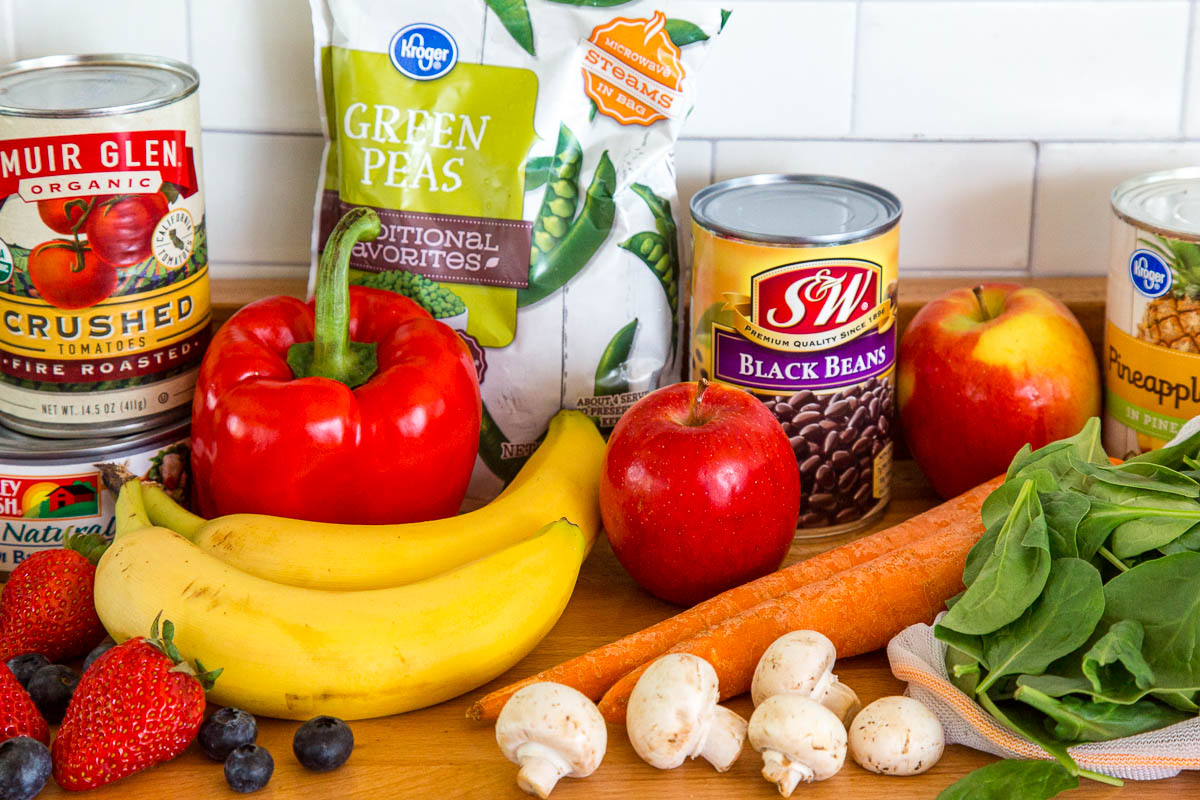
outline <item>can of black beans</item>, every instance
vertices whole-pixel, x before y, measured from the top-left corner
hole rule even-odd
[[[691,292],[692,375],[739,387],[756,395],[779,419],[796,455],[801,481],[801,507],[797,537],[812,538],[844,533],[865,526],[880,516],[890,497],[895,416],[894,375],[896,352],[897,268],[900,202],[892,193],[866,183],[834,177],[809,175],[758,175],[715,183],[696,194],[691,203],[694,253]]]

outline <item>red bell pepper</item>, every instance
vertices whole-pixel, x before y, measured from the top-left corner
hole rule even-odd
[[[265,298],[240,309],[215,335],[201,365],[193,404],[192,457],[198,511],[207,517],[246,512],[346,523],[395,523],[446,517],[459,511],[477,453],[481,414],[480,392],[472,358],[459,336],[410,299],[389,291],[348,285],[348,262],[354,244],[378,236],[381,222],[373,210],[360,208],[350,211],[332,232],[320,261],[314,300],[307,304],[287,296]]]

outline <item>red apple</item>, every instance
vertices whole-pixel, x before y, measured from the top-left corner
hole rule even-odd
[[[947,499],[1005,471],[1016,452],[1027,442],[1036,448],[1078,432],[1088,418],[1100,414],[1099,373],[1092,346],[1075,317],[1062,303],[1042,290],[1005,283],[994,283],[949,292],[924,305],[907,328],[900,344],[897,386],[901,420],[908,447],[937,492]]]
[[[673,604],[689,605],[777,569],[790,548],[799,514],[800,484],[796,459],[780,424],[766,407],[749,393],[723,385],[692,382],[670,385],[645,396],[624,414],[609,439],[598,492],[604,526],[617,558],[638,584],[652,594]]]

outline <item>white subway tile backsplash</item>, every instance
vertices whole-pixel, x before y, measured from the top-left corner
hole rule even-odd
[[[206,132],[203,137],[210,260],[214,262],[253,264],[302,264],[308,262],[313,209],[322,145],[321,137],[304,135],[271,135]]]
[[[712,182],[713,154],[714,144],[708,141],[683,139],[678,142],[675,149],[675,162],[678,192],[678,204],[677,217],[686,222],[688,218],[688,209],[692,195]]]
[[[854,135],[865,137],[995,138],[1143,138],[1177,136],[1190,4],[1184,0],[1126,0],[1122,2],[1065,2],[1061,0],[961,0],[957,2],[885,2],[863,0],[860,13]]]
[[[321,129],[316,100],[312,31],[306,0],[200,0],[190,4],[191,38],[194,64],[202,75],[200,99],[203,124],[209,128],[319,133]]]
[[[1035,151],[1031,143],[914,143],[823,141],[793,142],[734,141],[717,143],[716,170],[718,179],[763,172],[825,173],[870,181],[897,193],[904,207],[901,229],[901,267],[912,269],[975,268],[986,270],[1026,268],[1027,262]]]
[[[188,48],[186,4],[178,0],[110,0],[87,3],[76,0],[11,0],[16,59],[49,55],[112,52],[160,55],[188,61]]]
[[[1112,190],[1121,180],[1150,171],[1200,164],[1200,142],[1184,143],[1144,143],[1048,144],[1042,146],[1039,164],[1032,270],[1038,275],[1104,275],[1108,269],[1110,228],[1112,221],[1109,198]]]
[[[702,71],[697,104],[685,127],[685,136],[699,137],[744,136],[778,137],[837,136],[849,134],[853,72],[855,2],[780,2],[776,1],[733,3],[734,11]]]
[[[1190,37],[1191,47],[1189,58],[1187,78],[1185,83],[1186,93],[1184,100],[1185,117],[1184,124],[1184,133],[1187,137],[1194,138],[1200,137],[1200,9],[1194,8]]]

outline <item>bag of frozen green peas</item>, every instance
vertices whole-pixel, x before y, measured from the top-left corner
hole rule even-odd
[[[707,2],[539,0],[312,0],[317,73],[327,142],[316,204],[313,265],[335,222],[352,206],[372,206],[383,220],[381,236],[354,248],[352,282],[403,293],[458,330],[477,359],[484,407],[479,456],[469,497],[490,500],[521,467],[559,408],[580,408],[609,430],[625,410],[649,391],[679,378],[682,285],[672,149],[694,100],[698,70],[729,14]]]

